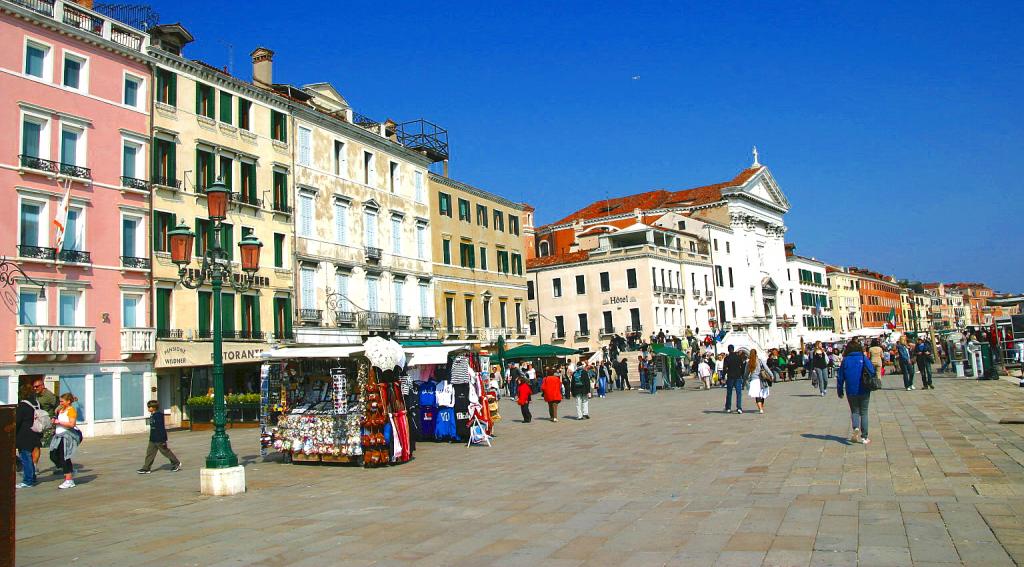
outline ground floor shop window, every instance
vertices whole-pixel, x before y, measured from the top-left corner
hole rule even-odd
[[[93,395],[94,421],[111,420],[114,418],[113,407],[113,376],[110,374],[95,374],[93,384]]]
[[[12,403],[8,399],[9,377],[0,377],[0,404],[5,404]]]
[[[86,380],[84,375],[64,375],[59,377],[57,396],[70,392],[79,399],[72,405],[76,409],[78,421],[86,421],[86,393],[85,382]]]
[[[139,373],[122,373],[120,381],[121,404],[121,419],[127,418],[142,417],[144,414],[145,404],[143,386],[143,375]]]

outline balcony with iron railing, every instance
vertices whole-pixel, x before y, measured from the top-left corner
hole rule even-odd
[[[491,327],[487,328],[484,328],[482,332],[482,338],[491,342],[496,342],[499,338],[503,338],[507,340],[512,337],[512,329],[505,327]]]
[[[147,180],[126,176],[121,176],[121,186],[127,188],[140,191],[150,191],[150,184]]]
[[[152,185],[170,189],[180,190],[182,182],[174,177],[157,175],[153,174],[150,178]]]
[[[96,351],[96,331],[94,327],[53,326],[42,325],[17,325],[16,330],[16,340],[15,353],[17,361],[24,361],[28,356],[45,355],[49,357],[61,357],[69,355],[94,355]]]
[[[382,249],[380,248],[369,246],[365,246],[365,252],[367,261],[372,262],[379,262],[382,257]]]
[[[436,330],[440,323],[439,319],[435,317],[420,316],[418,319],[418,328],[422,330]]]
[[[27,169],[82,179],[91,179],[91,169],[71,164],[54,161],[23,154],[19,154],[19,162],[21,167]]]
[[[552,342],[559,341],[564,341],[566,337],[566,336],[564,331],[558,332],[560,331],[554,331],[551,336],[551,340]]]
[[[122,267],[132,269],[151,269],[151,262],[149,258],[129,256],[121,256]]]
[[[357,313],[352,311],[339,311],[335,311],[335,322],[336,326],[346,328],[352,328],[356,326],[357,322]]]
[[[135,30],[130,27],[70,0],[9,0],[14,4],[42,15],[59,21],[73,28],[95,35],[132,50],[142,52],[144,47],[148,44],[148,37],[140,31]]]
[[[271,210],[277,213],[286,214],[290,214],[294,211],[291,206],[280,202],[276,200],[271,204]]]
[[[465,332],[465,327],[449,325],[444,328],[443,333],[446,338],[453,339],[457,339],[463,337]]]
[[[301,323],[309,325],[319,325],[322,321],[322,310],[316,309],[299,309],[297,312],[298,318]]]
[[[87,251],[63,249],[57,253],[57,259],[64,262],[73,263],[87,264],[91,263],[91,253]]]
[[[258,193],[250,190],[249,192],[243,191],[238,193],[232,194],[233,201],[243,205],[246,205],[258,208],[263,208],[263,200],[257,197]]]
[[[642,326],[627,326],[625,332],[627,333],[642,332],[643,330]]]
[[[386,331],[397,330],[398,327],[397,314],[395,313],[374,311],[362,311],[358,313],[358,325],[361,329],[379,331]]]
[[[158,326],[156,330],[156,339],[180,340],[185,338],[185,334],[183,329],[162,328]]]
[[[267,333],[263,331],[255,329],[244,329],[238,331],[236,338],[240,340],[255,341],[261,341],[265,340]]]
[[[53,248],[30,245],[18,244],[18,256],[22,258],[26,258],[46,260],[56,260],[56,250]]]
[[[156,329],[152,328],[123,328],[120,332],[121,353],[124,360],[133,355],[144,354],[151,354],[155,353]]]
[[[614,327],[606,327],[599,329],[599,336],[604,337],[616,335],[616,331]]]
[[[575,331],[574,336],[575,339],[589,339],[590,335],[590,329],[584,329]]]
[[[411,317],[406,315],[396,315],[396,325],[397,329],[402,330],[407,330],[411,328]]]
[[[294,332],[292,331],[275,330],[272,334],[273,339],[280,341],[293,341],[295,338]]]

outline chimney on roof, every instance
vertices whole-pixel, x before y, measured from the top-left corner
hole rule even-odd
[[[81,6],[90,10],[94,8],[94,4],[93,0],[73,0],[73,2]]]
[[[793,256],[795,253],[796,244],[794,243],[785,243],[784,248],[785,246],[785,255],[788,257]]]
[[[251,54],[253,69],[252,76],[254,85],[269,89],[272,88],[273,83],[272,64],[272,60],[274,55],[273,51],[264,47],[257,47]]]

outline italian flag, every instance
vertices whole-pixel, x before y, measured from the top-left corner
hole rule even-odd
[[[894,308],[891,308],[886,324],[889,329],[894,330],[896,327],[896,313]]]

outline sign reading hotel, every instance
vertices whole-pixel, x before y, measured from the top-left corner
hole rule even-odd
[[[171,342],[160,342],[159,345],[154,367],[159,368],[203,366],[212,365],[213,349],[212,342],[175,343]],[[224,343],[222,351],[224,364],[260,362],[259,354],[266,350],[267,346],[262,343]]]
[[[634,296],[613,296],[602,301],[602,305],[612,305],[629,303],[633,303],[637,302],[637,298]]]

